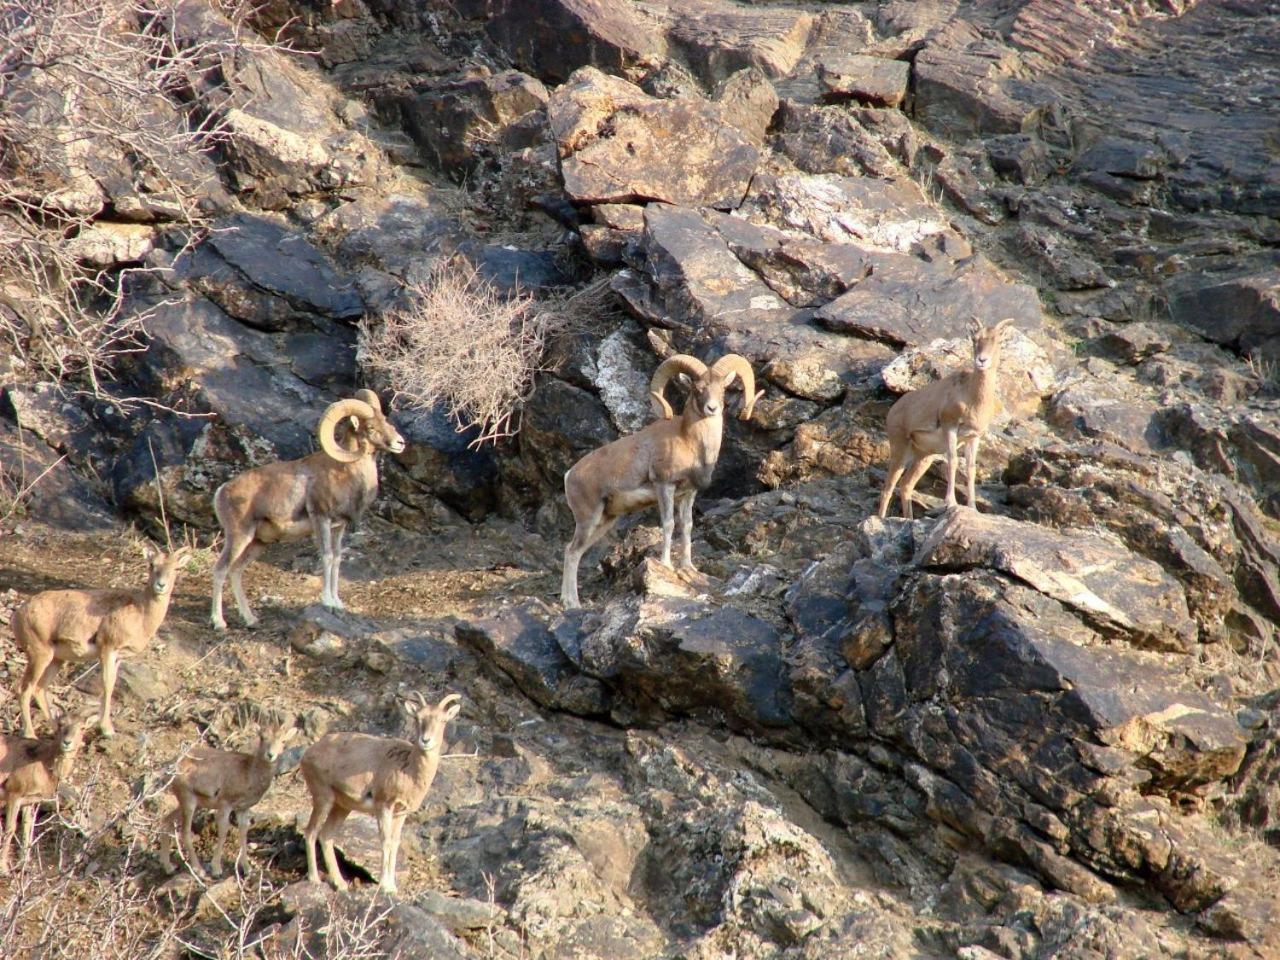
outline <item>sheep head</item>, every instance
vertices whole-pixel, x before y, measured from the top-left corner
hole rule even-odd
[[[274,764],[283,753],[286,746],[299,732],[297,726],[290,722],[278,721],[263,725],[260,729],[257,756],[266,762]]]
[[[1002,337],[1006,328],[1015,321],[1011,318],[1007,318],[990,327],[985,327],[977,317],[972,317],[969,327],[973,348],[974,369],[979,372],[998,367],[1000,359]]]
[[[411,740],[419,750],[429,753],[442,750],[444,742],[444,731],[446,724],[454,719],[460,712],[463,698],[457,694],[448,694],[434,705],[427,701],[424,695],[417,691],[398,699],[401,709],[413,726],[413,735]]]
[[[149,563],[148,585],[151,592],[157,596],[162,597],[171,591],[176,580],[178,571],[192,555],[192,549],[188,546],[182,546],[171,552],[167,553],[149,542],[144,542],[142,549]]]
[[[336,401],[326,409],[317,428],[318,440],[323,451],[334,460],[344,463],[350,463],[378,450],[386,450],[392,453],[399,453],[405,449],[405,441],[383,413],[379,398],[373,391],[361,389],[352,398]],[[337,437],[338,425],[349,418],[349,431],[341,443]]]
[[[725,390],[737,380],[741,383],[745,399],[739,418],[745,420],[751,416],[755,403],[762,394],[755,391],[754,373],[748,361],[738,354],[728,354],[720,358],[709,368],[691,355],[677,354],[665,359],[653,376],[651,383],[651,396],[665,419],[672,419],[673,412],[664,395],[665,389],[671,379],[676,378],[689,390],[688,404],[693,404],[695,410],[702,418],[723,415]]]

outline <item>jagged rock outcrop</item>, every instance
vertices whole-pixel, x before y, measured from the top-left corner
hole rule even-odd
[[[389,542],[401,577],[417,563],[436,574],[489,534],[499,540],[486,571],[527,566],[481,603],[459,589],[442,601],[451,619],[388,622],[310,610],[287,636],[296,656],[397,680],[421,668],[438,684],[479,692],[459,752],[411,832],[435,857],[420,880],[456,893],[401,902],[388,917],[387,945],[420,956],[717,957],[823,959],[877,946],[889,956],[1268,956],[1275,951],[1275,637],[1280,618],[1280,412],[1275,404],[1277,191],[1264,104],[1280,76],[1280,15],[1240,4],[885,1],[872,10],[692,0],[466,0],[450,6],[344,2],[327,6],[279,4],[259,16],[325,48],[311,63],[268,51],[243,64],[248,99],[217,102],[230,139],[199,158],[213,230],[176,261],[164,191],[89,145],[38,157],[54,186],[40,201],[97,219],[76,240],[83,261],[109,270],[140,262],[173,270],[129,289],[128,310],[149,308],[147,351],[122,362],[104,398],[74,398],[7,372],[0,425],[0,475],[7,483],[68,455],[25,507],[51,522],[88,526],[105,516],[104,488],[73,481],[67,463],[105,479],[118,508],[154,518],[158,473],[169,517],[208,530],[212,489],[245,466],[309,451],[317,412],[359,384],[355,327],[448,257],[464,255],[504,290],[556,290],[598,269],[625,308],[557,341],[512,445],[476,451],[440,409],[396,414],[411,449],[383,469],[383,516],[434,541]],[[744,354],[766,392],[751,423],[732,420],[696,529],[700,576],[660,568],[642,518],[584,581],[591,609],[565,614],[553,606],[565,470],[584,453],[648,422],[647,381],[660,356]],[[968,365],[967,323],[1014,318],[1002,368],[1002,413],[979,455],[979,505],[912,521],[869,519],[886,455],[882,418],[896,395]],[[276,934],[286,944],[327,915],[325,903],[292,889]],[[369,822],[339,837],[349,864],[371,871],[376,851]],[[193,0],[185,37],[226,27]],[[152,412],[123,417],[114,394],[144,394]],[[386,726],[388,704],[366,695],[360,722]],[[939,505],[936,473],[917,492],[927,509]]]
[[[566,193],[577,204],[623,203],[657,201],[731,209],[739,205],[759,160],[759,150],[727,119],[718,106],[701,98],[655,99],[628,83],[587,66],[573,75],[548,101],[548,122],[557,144]],[[667,162],[672,155],[682,158],[679,166]]]

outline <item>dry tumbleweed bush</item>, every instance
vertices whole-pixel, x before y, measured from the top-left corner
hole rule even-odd
[[[407,305],[387,311],[379,320],[367,319],[361,329],[359,360],[365,371],[416,407],[429,408],[441,403],[461,430],[478,430],[473,446],[518,433],[520,408],[530,395],[548,342],[571,322],[571,311],[538,301],[525,292],[506,296],[466,261],[456,261],[437,267],[425,281],[411,281],[406,285]]]

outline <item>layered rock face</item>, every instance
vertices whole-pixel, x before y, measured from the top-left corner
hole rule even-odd
[[[876,947],[890,957],[1265,957],[1280,952],[1274,790],[1280,610],[1280,262],[1280,206],[1269,105],[1280,86],[1280,11],[1271,3],[900,2],[760,5],[719,0],[480,0],[424,5],[345,2],[278,6],[259,15],[317,53],[313,63],[264,52],[252,71],[260,98],[227,115],[233,145],[217,155],[219,211],[207,241],[176,260],[165,246],[101,255],[172,268],[133,293],[128,309],[149,308],[148,344],[111,389],[201,416],[124,418],[26,382],[6,387],[0,464],[8,464],[20,421],[39,457],[108,476],[115,507],[150,517],[158,467],[173,517],[208,528],[210,491],[244,465],[304,453],[317,410],[358,382],[354,321],[396,302],[402,282],[459,253],[510,290],[563,287],[605,277],[624,316],[557,347],[513,442],[477,452],[434,410],[400,420],[411,449],[386,471],[387,517],[416,530],[499,511],[559,538],[570,532],[560,475],[581,454],[645,423],[647,376],[670,352],[747,356],[766,392],[749,424],[727,417],[724,453],[695,525],[698,579],[656,565],[644,519],[583,569],[584,612],[518,596],[459,612],[427,651],[451,677],[466,663],[499,684],[504,709],[546,721],[545,748],[569,752],[564,770],[542,770],[515,747],[485,768],[492,794],[450,781],[431,833],[458,893],[496,900],[542,956],[834,957]],[[887,454],[882,421],[895,396],[967,365],[971,317],[1013,320],[1000,375],[1003,406],[979,457],[979,504],[913,521],[871,518]],[[421,934],[423,956],[479,956],[432,905],[396,920]],[[107,514],[101,495],[56,497],[69,523]],[[936,507],[941,487],[926,478],[919,495]]]

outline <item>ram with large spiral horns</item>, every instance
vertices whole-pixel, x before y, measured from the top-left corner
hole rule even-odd
[[[301,459],[277,462],[251,469],[220,486],[214,494],[214,509],[223,530],[224,546],[212,572],[212,622],[215,629],[225,629],[222,607],[223,588],[228,575],[239,613],[250,628],[258,623],[244,593],[241,577],[244,569],[267,543],[301,539],[311,533],[320,549],[323,572],[321,602],[327,607],[342,608],[338,593],[342,540],[347,527],[357,522],[376,496],[378,487],[377,452],[385,450],[395,454],[405,450],[405,441],[384,415],[378,396],[370,390],[359,390],[353,397],[332,403],[322,415],[317,430],[321,450]]]
[[[635,433],[612,442],[582,457],[565,475],[565,495],[576,522],[575,533],[565,549],[561,598],[566,609],[579,606],[577,579],[579,562],[587,550],[609,533],[623,515],[658,504],[662,534],[661,562],[670,568],[675,516],[678,506],[682,538],[680,568],[695,572],[691,555],[693,501],[698,491],[709,485],[721,448],[726,388],[738,380],[745,396],[739,419],[748,420],[758,399],[753,371],[747,359],[733,353],[723,356],[709,367],[692,356],[676,354],[663,361],[651,380],[651,396],[664,416]],[[681,417],[676,418],[663,393],[673,377],[689,391]]]

